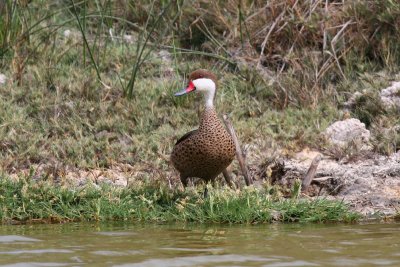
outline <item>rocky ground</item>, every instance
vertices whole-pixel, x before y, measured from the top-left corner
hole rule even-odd
[[[308,192],[309,196],[325,196],[331,199],[342,200],[350,204],[353,209],[368,217],[378,213],[386,215],[392,215],[400,212],[400,151],[389,157],[374,155],[362,160],[347,163],[334,160],[329,157],[323,156]],[[312,160],[319,152],[307,150],[297,154],[295,157],[284,162],[285,175],[277,182],[281,184],[290,184],[293,179],[304,177],[310,165]]]

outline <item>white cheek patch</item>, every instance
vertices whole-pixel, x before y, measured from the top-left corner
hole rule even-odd
[[[205,78],[198,78],[200,79],[193,80],[193,82],[197,90],[202,91],[215,91],[215,84],[211,79]]]
[[[205,106],[208,107],[213,107],[213,103],[215,92],[216,86],[213,80],[206,78],[200,78],[192,81],[195,86],[197,91],[201,92],[204,94],[205,102]]]

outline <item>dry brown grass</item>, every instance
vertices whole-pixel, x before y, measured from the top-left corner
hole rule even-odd
[[[265,82],[274,85],[274,95],[273,100],[277,107],[283,108],[290,104],[305,106],[315,106],[321,98],[335,93],[331,85],[353,77],[355,73],[364,71],[369,62],[373,62],[379,66],[392,67],[399,60],[399,47],[396,40],[400,37],[400,3],[393,1],[327,1],[319,0],[297,1],[293,0],[281,1],[204,1],[187,1],[183,8],[178,25],[179,32],[177,34],[185,44],[215,53],[227,54],[246,67],[250,66],[258,71]]]
[[[284,108],[290,105],[302,107],[316,107],[322,99],[338,97],[335,85],[353,78],[359,73],[384,67],[393,70],[397,68],[400,57],[400,48],[398,41],[400,34],[400,2],[390,0],[349,1],[321,0],[284,0],[261,1],[257,0],[232,0],[220,1],[196,0],[154,1],[150,0],[132,1],[127,0],[105,1],[86,1],[76,2],[76,8],[84,24],[91,29],[89,33],[97,34],[112,28],[118,33],[145,32],[151,35],[149,45],[173,46],[173,49],[187,49],[194,53],[199,50],[222,56],[236,63],[242,73],[248,71],[270,91],[268,99],[273,102],[275,107]],[[14,60],[15,73],[19,82],[26,63]],[[56,1],[51,7],[68,9],[68,4]],[[154,31],[149,32],[153,23],[161,15],[161,21]],[[15,42],[15,59],[20,52],[18,48],[19,43]],[[221,68],[227,67],[226,62],[217,62]]]

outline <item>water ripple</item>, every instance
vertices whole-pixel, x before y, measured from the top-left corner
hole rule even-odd
[[[6,243],[23,242],[37,242],[42,240],[32,238],[24,237],[25,236],[11,235],[3,235],[5,236],[0,236],[0,243]]]
[[[96,234],[102,235],[105,236],[128,236],[137,235],[137,233],[131,232],[97,232]]]
[[[67,266],[71,264],[64,263],[42,262],[19,262],[21,263],[8,264],[4,265],[0,265],[0,267],[52,267]]]
[[[169,247],[166,247],[162,248],[158,248],[161,250],[181,251],[201,252],[220,252],[224,250],[220,248],[203,248],[205,249],[199,248],[185,248]]]
[[[268,258],[256,256],[244,255],[228,254],[226,255],[206,255],[202,256],[182,257],[178,257],[167,259],[151,259],[136,263],[117,265],[113,265],[116,267],[134,267],[159,266],[170,267],[193,266],[198,266],[202,264],[219,263],[227,263],[225,264],[234,263],[241,263],[260,262],[266,263],[277,260],[273,258]]]
[[[135,255],[143,253],[140,251],[118,251],[102,250],[98,250],[100,251],[96,251],[90,252],[95,255],[108,256],[118,256]]]
[[[56,253],[72,253],[75,251],[63,249],[39,249],[37,250],[23,250],[5,251],[0,251],[0,254],[7,255],[12,255],[29,254],[37,254]]]

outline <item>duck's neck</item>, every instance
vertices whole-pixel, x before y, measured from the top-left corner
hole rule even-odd
[[[217,120],[218,120],[216,112],[214,106],[214,101],[215,89],[213,90],[206,91],[204,95],[205,107],[201,118],[200,127],[201,128],[205,130],[211,127],[212,128],[213,123]]]
[[[214,128],[217,123],[219,123],[219,120],[216,112],[214,108],[215,107],[206,107],[203,112],[201,116],[200,121],[199,130],[202,131],[208,132]]]
[[[210,90],[206,92],[205,92],[204,96],[205,104],[205,108],[208,109],[214,109],[214,100],[215,90]]]

